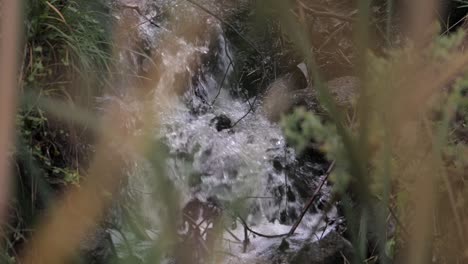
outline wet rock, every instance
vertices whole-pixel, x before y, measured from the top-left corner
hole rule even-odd
[[[187,98],[186,103],[188,106],[190,110],[191,114],[192,114],[195,116],[206,114],[210,109],[211,111],[211,106],[205,101],[201,100],[198,96],[192,96],[194,97]]]
[[[220,202],[214,197],[210,197],[205,203],[195,198],[188,202],[183,209],[183,214],[181,226],[181,230],[179,230],[180,242],[175,246],[174,251],[175,263],[180,264],[208,263],[209,254],[215,247],[215,242],[219,240],[220,230],[222,227]]]
[[[300,264],[326,264],[345,263],[345,259],[352,262],[353,254],[353,248],[350,242],[345,239],[337,231],[332,231],[318,241],[302,241],[292,238],[282,240],[280,244],[272,247],[264,255],[263,261],[268,261],[264,263],[277,263]]]
[[[265,98],[263,108],[270,121],[278,122],[282,115],[287,114],[292,111],[295,107],[302,106],[306,107],[310,111],[321,113],[325,112],[323,108],[320,106],[318,98],[318,92],[314,87],[310,87],[303,89],[295,89],[291,87],[291,83],[283,79],[279,79],[271,87]],[[345,109],[351,108],[354,100],[355,100],[359,90],[360,83],[359,79],[353,76],[345,76],[333,79],[327,82],[326,85],[335,101],[338,106]]]
[[[327,236],[320,240],[312,243],[306,242],[298,251],[291,255],[289,259],[289,264],[314,264],[316,263],[327,264],[344,263],[346,258],[348,261],[352,261],[353,252],[353,248],[350,242],[345,239],[339,234],[336,232],[330,232]]]
[[[95,264],[106,263],[110,263],[113,256],[112,248],[113,246],[111,240],[110,235],[103,227],[99,227],[94,233],[86,237],[82,242],[80,246],[81,252],[83,253],[83,257],[86,263]]]
[[[310,198],[313,193],[318,187],[320,180],[319,175],[323,175],[326,166],[321,165],[327,162],[324,160],[320,160],[319,163],[311,157],[301,157],[298,163],[294,166],[290,166],[286,172],[291,184],[293,189],[296,191],[297,195],[296,199],[306,201]],[[325,193],[328,187],[329,186],[323,186],[322,189]]]
[[[289,241],[288,243],[287,239],[283,239],[278,249],[283,252],[288,249],[289,249],[290,245],[289,247]]]
[[[340,106],[350,106],[357,95],[359,91],[360,81],[357,77],[351,76],[344,76],[337,78],[333,79],[327,82],[327,86],[332,95],[336,102]]]
[[[198,172],[192,172],[189,176],[188,181],[188,185],[191,187],[195,187],[201,184],[202,182],[202,174]]]
[[[232,123],[230,118],[223,114],[222,114],[213,118],[210,122],[213,126],[214,125],[217,131],[220,131],[231,128],[232,127]]]
[[[305,89],[308,85],[308,79],[306,73],[305,65],[302,63],[296,67],[289,73],[277,79],[272,83],[268,86],[266,94],[264,100],[263,105],[263,109],[269,120],[274,121],[279,121],[282,114],[286,113],[290,110],[292,101],[290,97],[292,92],[299,90]]]
[[[345,76],[333,79],[327,82],[326,85],[331,95],[335,101],[338,107],[344,108],[348,108],[352,107],[353,102],[356,98],[358,94],[360,85],[359,79],[353,76]],[[308,110],[316,112],[323,112],[323,108],[319,105],[318,96],[318,91],[314,88],[307,88],[293,92],[290,98],[292,106],[305,106]]]
[[[294,202],[296,201],[296,197],[294,193],[291,188],[291,186],[288,186],[287,189],[287,200],[290,202]]]
[[[299,90],[292,93],[289,97],[290,102],[291,106],[289,110],[290,111],[295,107],[303,106],[304,107],[308,110],[314,112],[320,112],[321,110],[316,91],[308,88],[300,90]]]
[[[284,168],[283,164],[282,163],[279,158],[275,158],[272,163],[275,170],[278,171],[278,172],[283,170]]]

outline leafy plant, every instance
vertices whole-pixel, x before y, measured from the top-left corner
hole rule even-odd
[[[54,94],[69,99],[71,95],[74,101],[89,104],[106,84],[112,62],[110,37],[107,33],[111,22],[110,14],[104,13],[109,11],[101,1],[84,1],[78,2],[71,0],[65,0],[44,1],[27,1],[25,7],[27,20],[25,21],[26,35],[24,70],[26,88],[40,89],[47,94]]]

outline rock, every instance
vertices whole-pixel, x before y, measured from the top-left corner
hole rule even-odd
[[[231,128],[232,127],[232,123],[230,119],[230,118],[223,114],[222,114],[213,118],[210,122],[213,126],[214,125],[218,132],[219,131],[220,131]]]
[[[331,95],[335,101],[338,106],[346,108],[351,107],[354,99],[355,99],[359,89],[360,83],[359,79],[353,76],[345,76],[337,78],[331,80],[326,83],[326,86],[329,90]],[[318,91],[313,88],[308,88],[294,92],[292,100],[294,105],[302,105],[306,106],[310,110],[314,110],[318,105]]]
[[[291,99],[291,95],[294,90],[290,87],[289,78],[279,78],[268,87],[263,102],[262,108],[265,114],[270,121],[275,122],[279,121],[282,115],[290,111],[291,110],[293,101]]]
[[[288,249],[289,249],[289,241],[288,243],[287,239],[283,239],[278,249],[279,250],[283,252],[284,251]]]
[[[337,231],[332,231],[318,241],[304,241],[296,240],[292,238],[288,241],[282,240],[280,245],[270,249],[267,251],[272,255],[266,256],[264,255],[263,259],[259,263],[273,263],[304,264],[326,264],[345,263],[345,257],[348,261],[352,261],[353,255],[353,248],[350,242],[345,239]]]
[[[307,69],[303,62],[296,67],[289,73],[277,79],[272,83],[268,86],[263,105],[263,109],[269,120],[274,121],[279,121],[282,114],[286,113],[290,110],[292,105],[291,94],[295,91],[301,90],[305,89],[308,85]]]
[[[288,113],[298,106],[304,106],[309,110],[315,112],[324,112],[324,109],[320,105],[318,99],[318,92],[315,88],[311,87],[303,89],[295,89],[298,87],[291,84],[294,83],[287,78],[280,78],[271,85],[264,99],[263,109],[270,121],[277,122],[282,117],[280,116]],[[345,76],[333,79],[327,82],[326,85],[338,106],[345,109],[352,107],[353,102],[358,94],[360,83],[359,79],[353,76]]]
[[[290,264],[316,264],[314,263],[326,264],[345,263],[345,257],[348,261],[352,261],[353,252],[353,248],[350,242],[345,239],[340,235],[336,232],[330,232],[327,236],[317,242],[307,243],[304,244],[301,249],[290,258]]]
[[[312,89],[307,88],[305,89],[299,90],[294,92],[289,96],[290,98],[291,104],[291,110],[295,107],[303,106],[304,107],[308,110],[314,112],[321,112],[322,110],[320,107],[319,101],[318,100],[316,91]]]
[[[181,230],[178,231],[179,237],[179,242],[175,245],[173,253],[176,264],[186,264],[207,263],[210,256],[210,252],[213,252],[220,235],[219,230],[222,230],[222,224],[221,220],[222,210],[220,207],[220,203],[216,197],[209,197],[206,202],[201,201],[195,198],[191,200],[184,206],[182,216]]]
[[[84,259],[84,263],[96,264],[105,263],[110,263],[111,259],[113,258],[113,254],[112,249],[113,247],[110,235],[103,227],[98,227],[95,232],[89,235],[81,242],[80,249],[82,253]]]
[[[337,104],[342,107],[350,107],[358,92],[360,84],[360,80],[356,77],[352,76],[345,76],[337,78],[328,81],[326,84]]]

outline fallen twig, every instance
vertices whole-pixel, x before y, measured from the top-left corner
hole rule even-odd
[[[247,247],[250,242],[248,236],[248,228],[246,224],[244,226],[244,235],[243,248],[243,252],[246,253]]]
[[[258,98],[259,97],[258,94],[255,97],[255,98],[252,104],[250,104],[249,110],[240,118],[230,127],[234,127],[241,121],[249,114],[252,112]]]
[[[398,226],[400,226],[401,229],[403,233],[406,237],[409,237],[409,233],[405,227],[396,214],[391,207],[392,206],[388,206],[389,211],[392,216],[395,220]]]
[[[312,14],[316,16],[323,17],[331,17],[340,20],[348,22],[355,22],[355,19],[349,16],[347,16],[335,13],[328,11],[319,11],[312,8],[300,1],[298,1],[299,5],[307,11]]]
[[[400,220],[399,218],[390,205],[391,204],[388,204],[386,205],[391,216],[395,219],[396,223],[401,229],[403,233],[406,237],[409,237],[409,233],[403,224]],[[383,203],[382,199],[379,197],[375,196],[377,199],[378,200]]]
[[[276,235],[268,235],[257,232],[250,228],[246,222],[241,216],[237,216],[240,220],[245,229],[246,230],[260,237],[269,238],[276,238],[285,237],[289,235],[289,233],[280,234]]]
[[[288,236],[289,236],[293,235],[295,231],[301,222],[306,213],[312,205],[324,185],[328,178],[335,165],[335,161],[332,161],[326,173],[324,178],[320,184],[318,188],[313,195],[306,206],[304,208],[300,216],[293,226],[288,234]]]
[[[237,242],[242,242],[242,240],[238,238],[238,237],[227,228],[226,227],[224,228],[226,232],[227,231]]]
[[[124,8],[130,9],[135,11],[149,23],[159,28],[160,28],[160,26],[150,19],[143,14],[138,6],[125,5],[123,4],[124,5],[119,5],[119,7]]]

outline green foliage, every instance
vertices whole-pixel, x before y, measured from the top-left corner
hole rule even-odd
[[[57,130],[49,128],[48,120],[43,110],[39,108],[33,108],[28,111],[20,111],[17,115],[16,125],[22,139],[26,144],[26,149],[34,158],[46,173],[46,179],[52,184],[56,185],[79,184],[80,176],[76,168],[72,168],[66,157],[69,146],[66,145],[70,140],[70,134],[64,130],[60,129]]]
[[[411,209],[415,202],[410,197],[420,187],[414,185],[414,179],[394,174],[417,170],[418,160],[402,160],[399,153],[389,146],[389,125],[386,121],[387,110],[392,109],[393,99],[401,100],[399,96],[405,96],[404,85],[413,78],[401,70],[403,66],[412,71],[413,65],[420,65],[421,60],[434,64],[434,69],[444,71],[439,65],[445,65],[459,55],[466,35],[460,31],[450,35],[440,36],[417,55],[411,45],[387,51],[386,56],[368,55],[367,79],[368,85],[367,96],[370,101],[368,112],[371,121],[367,133],[371,151],[367,165],[371,195],[381,201],[378,206],[385,206],[381,211],[385,212],[386,205],[396,209],[397,217],[405,223],[412,215]],[[429,115],[425,114],[418,124],[427,125],[427,133],[431,136],[432,156],[442,154],[436,161],[440,161],[441,172],[436,174],[437,197],[443,206],[436,205],[434,220],[437,225],[443,226],[444,230],[451,230],[451,235],[444,234],[434,241],[434,249],[449,251],[454,249],[443,249],[445,241],[454,240],[458,214],[465,212],[468,192],[463,183],[467,180],[465,171],[468,166],[466,159],[468,153],[466,127],[468,116],[466,93],[468,89],[468,76],[461,76],[456,79],[441,93],[436,93],[427,101],[431,106],[432,111]],[[387,223],[385,217],[372,217],[373,212],[379,214],[379,210],[355,210],[355,206],[364,207],[362,201],[354,199],[349,200],[346,193],[350,191],[354,193],[360,190],[351,185],[355,180],[350,177],[350,164],[357,153],[346,152],[335,126],[324,123],[315,115],[302,109],[296,109],[292,114],[282,120],[282,125],[289,143],[301,152],[309,148],[318,149],[326,154],[327,158],[336,161],[337,166],[331,176],[335,192],[348,198],[343,198],[342,203],[346,212],[349,230],[359,230],[352,241],[356,249],[364,253],[365,245],[364,241],[371,239],[366,232],[372,230],[377,231],[380,240],[381,256],[393,257],[403,244],[401,226],[393,237],[388,237],[385,230]],[[360,126],[352,123],[350,127],[353,134],[360,132],[353,128]],[[452,257],[439,255],[445,259]]]
[[[94,97],[99,94],[106,85],[112,63],[110,34],[108,34],[111,22],[109,10],[102,1],[89,1],[57,0],[45,1],[27,0],[25,4],[25,41],[22,82],[24,90],[30,94],[35,94],[39,97],[48,96],[64,98],[68,101],[86,108],[94,103]],[[71,142],[71,134],[76,134],[76,128],[50,119],[43,109],[33,104],[35,100],[27,105],[23,105],[17,117],[17,125],[19,133],[27,145],[29,150],[40,165],[47,173],[47,179],[53,184],[78,184],[80,179],[77,164],[70,164],[71,156],[80,156],[76,150],[86,147],[86,143]],[[83,144],[77,146],[73,144]]]
[[[66,0],[42,1],[28,0],[25,6],[26,17],[25,26],[26,39],[24,68],[25,82],[26,87],[68,97],[72,95],[75,101],[87,102],[102,89],[105,84],[112,61],[111,56],[111,43],[108,29],[111,21],[110,15],[105,13],[107,9],[101,1],[80,1]],[[71,84],[80,86],[78,91],[73,91]]]
[[[461,30],[460,30],[456,32],[455,33],[437,38],[435,40],[432,45],[432,52],[435,59],[446,59],[450,57],[456,50],[456,49],[460,47],[465,38],[465,32]]]
[[[297,108],[291,115],[283,119],[281,123],[284,130],[285,135],[289,142],[301,153],[309,144],[312,139],[316,138],[319,142],[323,142],[327,138],[326,128],[322,124],[320,120],[314,115],[308,112],[303,108]]]
[[[83,142],[73,142],[71,134],[77,134],[76,128],[68,124],[61,123],[50,119],[44,109],[34,104],[41,97],[55,97],[64,98],[68,101],[86,108],[94,104],[94,99],[107,84],[112,63],[110,34],[108,34],[111,23],[109,9],[103,1],[92,1],[56,0],[46,1],[27,0],[25,4],[25,40],[22,82],[25,92],[29,94],[36,94],[38,99],[28,101],[22,108],[17,116],[17,125],[20,136],[35,159],[44,171],[49,182],[54,185],[69,184],[78,184],[80,180],[80,174],[78,170],[78,164],[71,164],[71,159],[80,157],[80,149],[86,148],[87,144]]]
[[[6,254],[0,253],[0,259],[2,262],[3,263],[8,264],[12,264],[16,263],[16,261],[14,257],[9,256]]]
[[[1,252],[0,263],[15,263],[14,257],[18,254],[17,250],[28,240],[32,229],[44,209],[48,207],[54,194],[72,185],[79,186],[90,149],[90,138],[85,129],[78,128],[73,121],[65,122],[53,118],[48,111],[51,107],[57,110],[62,106],[54,104],[44,107],[41,103],[44,99],[59,100],[65,99],[65,105],[79,106],[86,109],[93,107],[95,96],[99,95],[107,85],[113,63],[111,52],[112,47],[110,29],[112,21],[109,10],[104,1],[44,0],[25,0],[24,5],[24,45],[20,51],[22,60],[20,76],[20,89],[22,97],[29,99],[21,102],[16,117],[16,147],[13,154],[15,161],[15,190],[12,197],[11,226],[3,233],[2,242],[7,251]]]
[[[316,148],[323,152],[329,160],[333,160],[337,161],[337,165],[331,177],[332,181],[335,183],[334,188],[336,192],[341,193],[345,191],[350,181],[348,162],[350,161],[346,158],[346,153],[341,139],[336,131],[336,127],[330,124],[325,124],[314,113],[307,111],[303,108],[296,108],[295,111],[288,116],[282,119],[281,124],[287,140],[294,148],[300,152],[302,152],[309,148]]]

